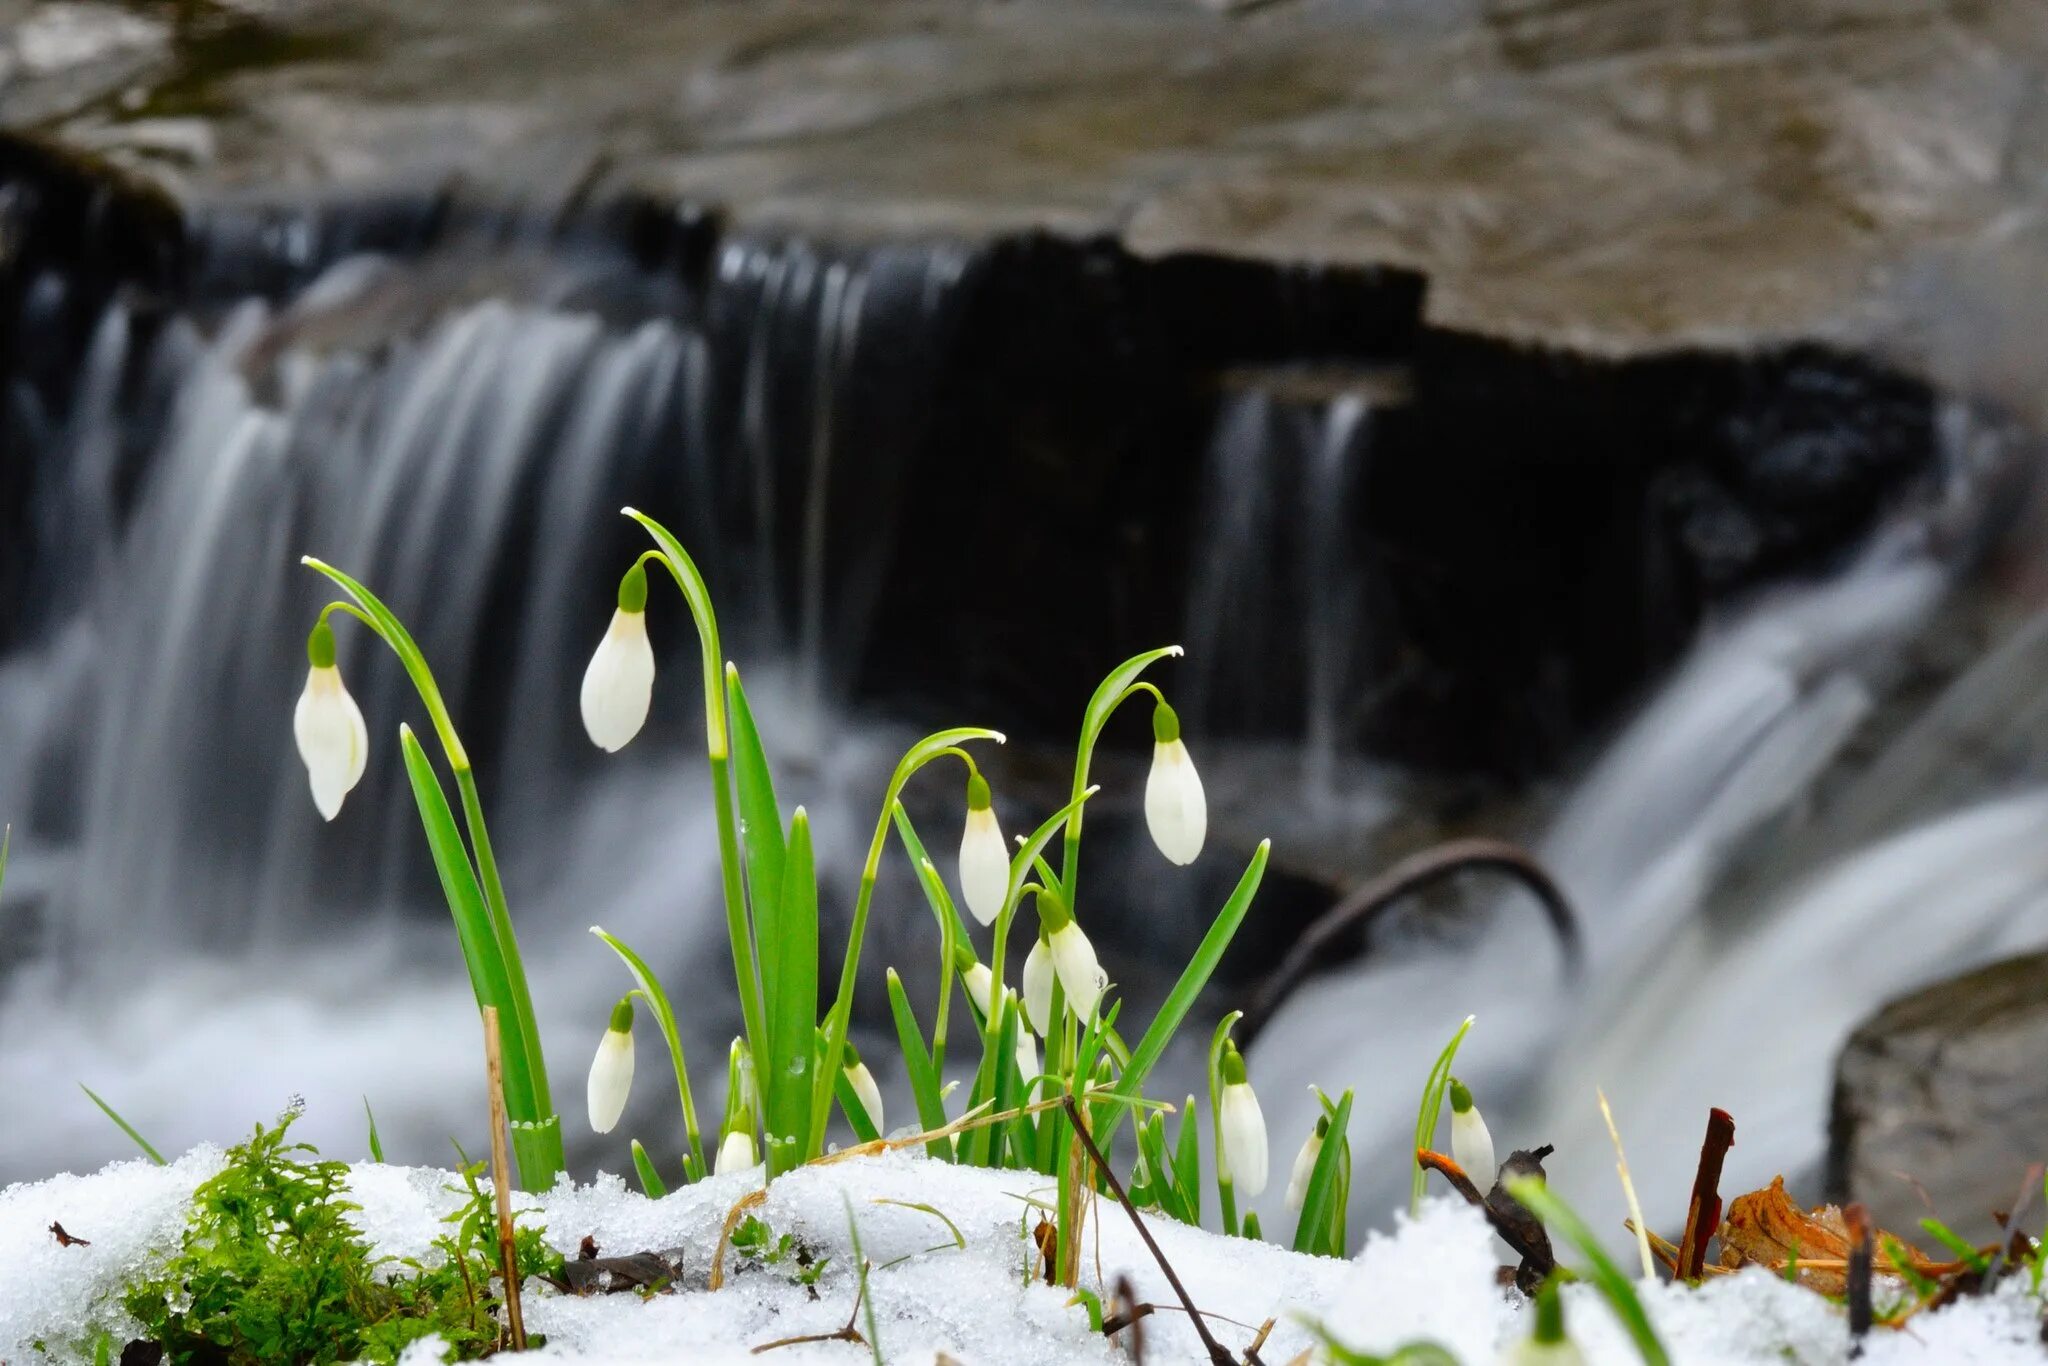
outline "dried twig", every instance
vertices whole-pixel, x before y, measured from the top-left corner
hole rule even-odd
[[[498,1232],[510,1343],[514,1352],[526,1349],[510,1194],[511,1185],[503,1089],[503,1069],[498,1008],[486,1005],[482,1011],[488,1076],[491,1123],[491,1157],[498,1223]]]
[[[1074,1130],[1112,1194],[1122,1206],[1188,1315],[1213,1366],[1237,1366],[1231,1356],[1215,1339],[1182,1283],[1100,1151],[1084,1123],[1073,1095],[1061,1097]]]
[[[1735,1126],[1732,1117],[1724,1110],[1713,1108],[1710,1112],[1683,1235],[1680,1242],[1679,1278],[1694,1282],[1703,1276],[1706,1247],[1719,1227],[1722,1203],[1718,1188],[1727,1151],[1734,1145]]]
[[[1853,1360],[1862,1356],[1864,1341],[1873,1323],[1872,1285],[1873,1231],[1864,1205],[1859,1202],[1847,1205],[1841,1212],[1851,1244],[1847,1270],[1846,1287],[1849,1329],[1852,1343],[1849,1357]]]
[[[1411,855],[1381,875],[1349,893],[1311,924],[1255,993],[1236,1030],[1243,1047],[1248,1047],[1282,1004],[1325,959],[1332,945],[1350,931],[1369,930],[1385,912],[1409,895],[1463,872],[1481,870],[1500,872],[1521,883],[1537,898],[1560,942],[1568,977],[1578,975],[1583,955],[1575,915],[1562,889],[1530,853],[1505,841],[1478,838],[1454,840]]]
[[[1993,1288],[2010,1258],[2009,1254],[2022,1234],[2019,1227],[2034,1199],[2042,1192],[2044,1166],[2038,1163],[2029,1166],[2025,1174],[2022,1187],[2009,1212],[2001,1222],[2001,1228],[2012,1234],[1991,1257],[1982,1278],[1981,1291],[1988,1292]]]
[[[1546,1243],[1538,1243],[1512,1221],[1508,1220],[1483,1196],[1462,1167],[1448,1156],[1428,1149],[1417,1149],[1416,1159],[1420,1165],[1441,1175],[1470,1203],[1480,1209],[1499,1236],[1522,1257],[1536,1278],[1546,1277],[1555,1266],[1555,1256]]]
[[[53,1222],[49,1226],[49,1231],[55,1238],[59,1245],[63,1247],[80,1246],[91,1246],[90,1240],[79,1238],[68,1233],[59,1222]]]

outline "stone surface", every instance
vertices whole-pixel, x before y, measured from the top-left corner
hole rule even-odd
[[[1881,1226],[1910,1230],[1929,1212],[1916,1183],[1950,1226],[1972,1238],[1995,1238],[1991,1212],[2011,1209],[2029,1165],[2048,1158],[2048,952],[2008,960],[1923,989],[1885,1006],[1852,1034],[1838,1061],[1827,1174],[1829,1199],[1865,1201]]]
[[[1431,273],[1438,322],[1619,347],[1660,341],[1891,333],[1928,273],[1970,275],[2032,229],[2048,177],[2048,29],[2027,0],[1300,0],[1231,13],[1181,0],[874,0],[856,7],[810,0],[684,5],[648,0],[592,5],[525,0],[480,18],[460,0],[239,0],[179,7],[168,33],[108,22],[102,5],[60,2],[36,10],[38,30],[85,32],[93,42],[27,44],[42,56],[0,87],[0,122],[43,126],[163,174],[195,197],[466,179],[552,204],[572,185],[728,203],[745,222],[880,236],[1043,226],[1118,235],[1142,253],[1221,248],[1281,258],[1403,263]]]

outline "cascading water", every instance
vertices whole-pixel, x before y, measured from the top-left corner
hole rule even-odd
[[[393,731],[419,711],[402,672],[370,636],[340,621],[341,661],[373,732],[370,771],[335,825],[321,825],[288,734],[305,633],[328,592],[296,559],[314,552],[372,583],[409,624],[444,684],[478,764],[565,1107],[605,1002],[626,984],[582,928],[597,920],[675,971],[678,994],[723,999],[715,846],[694,718],[695,646],[681,602],[656,602],[656,636],[670,667],[649,742],[602,765],[576,722],[577,681],[635,541],[620,529],[621,504],[654,507],[691,542],[723,596],[728,648],[743,661],[771,745],[785,746],[784,797],[808,802],[828,869],[894,758],[892,731],[835,722],[829,672],[850,647],[883,540],[839,537],[832,443],[849,407],[831,388],[858,359],[864,323],[934,336],[963,257],[950,251],[824,257],[731,243],[713,295],[651,317],[607,314],[602,279],[555,266],[517,295],[426,307],[431,278],[373,257],[342,260],[282,309],[247,300],[200,327],[182,317],[148,330],[118,306],[99,325],[65,427],[38,456],[57,476],[39,487],[28,638],[0,662],[0,806],[16,823],[5,910],[16,947],[0,1004],[0,1092],[60,1097],[84,1080],[164,1145],[184,1145],[306,1095],[313,1137],[344,1152],[360,1144],[359,1097],[370,1100],[392,1152],[427,1159],[481,1111],[468,992],[423,854]],[[68,1105],[11,1128],[0,1175],[19,1176],[119,1150],[90,1110]],[[705,1004],[688,1021],[704,1066],[737,1015]],[[794,373],[816,388],[804,403],[768,391]],[[792,562],[802,571],[786,593],[767,568]],[[797,507],[801,549],[775,544]],[[862,436],[888,435],[870,400]],[[887,483],[881,455],[863,473]]]
[[[1314,1121],[1305,1086],[1358,1087],[1353,1139],[1361,1153],[1404,1153],[1411,1139],[1416,1089],[1434,1051],[1468,1011],[1479,1018],[1458,1059],[1504,1148],[1556,1144],[1549,1174],[1605,1229],[1625,1215],[1596,1087],[1610,1098],[1651,1221],[1681,1220],[1708,1106],[1730,1109],[1739,1125],[1724,1190],[1748,1190],[1779,1174],[1816,1186],[1833,1056],[1852,1026],[1883,998],[2048,937],[2048,789],[2037,766],[1975,766],[1948,748],[1939,800],[1900,800],[1900,770],[1925,773],[1933,725],[1951,740],[1959,722],[2017,736],[2038,731],[2038,681],[2016,682],[2013,655],[2035,656],[2041,626],[1955,683],[1946,701],[1843,775],[1844,754],[1895,680],[1903,647],[1929,625],[1955,581],[1937,528],[1916,519],[1893,527],[1832,582],[1770,595],[1712,633],[1573,789],[1537,849],[1581,914],[1588,960],[1583,979],[1567,984],[1537,915],[1503,904],[1454,955],[1427,950],[1309,985],[1262,1035],[1256,1055],[1276,1129],[1295,1134]],[[1996,440],[1957,417],[1947,437],[1952,487],[1982,499],[1986,473],[2003,459]],[[1399,1200],[1406,1174],[1398,1162],[1375,1162],[1354,1193],[1365,1218]]]

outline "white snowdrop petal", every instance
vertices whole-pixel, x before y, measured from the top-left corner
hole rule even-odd
[[[338,815],[344,800],[366,771],[368,744],[367,728],[359,707],[347,691],[336,667],[311,667],[294,712],[294,734],[299,754],[306,768],[313,799],[323,818],[331,821]]]
[[[1108,982],[1092,945],[1076,923],[1070,921],[1050,936],[1050,949],[1053,965],[1069,1006],[1077,1017],[1085,1022],[1093,1018]]]
[[[581,686],[580,703],[585,729],[594,743],[608,752],[616,752],[635,737],[644,724],[650,708],[655,662],[646,627],[646,613],[617,609],[587,668]]]
[[[1042,1037],[1048,1034],[1051,1024],[1051,1002],[1055,971],[1053,961],[1044,941],[1035,939],[1023,965],[1022,974],[1023,998],[1027,1024]]]
[[[1202,783],[1181,740],[1155,743],[1153,761],[1147,780],[1145,798],[1147,826],[1157,847],[1168,860],[1183,867],[1198,858],[1206,837],[1206,801]]]
[[[1286,1193],[1286,1204],[1290,1210],[1300,1212],[1305,1202],[1306,1193],[1322,1148],[1324,1138],[1312,1130],[1295,1157]]]
[[[1473,1106],[1462,1112],[1453,1111],[1451,1123],[1452,1157],[1484,1194],[1492,1187],[1498,1172],[1494,1146],[1488,1129],[1477,1107]]]
[[[1223,1166],[1238,1193],[1246,1199],[1255,1198],[1265,1190],[1268,1179],[1268,1156],[1267,1133],[1262,1111],[1250,1084],[1241,1082],[1224,1085],[1220,1099]]]
[[[985,1020],[991,1015],[995,997],[992,973],[986,964],[977,961],[962,974],[963,987],[968,998]]]
[[[719,1148],[714,1167],[714,1175],[723,1175],[746,1170],[758,1164],[755,1142],[752,1133],[742,1130],[734,1130],[726,1135]]]
[[[886,1135],[887,1131],[884,1120],[883,1104],[878,1085],[865,1061],[845,1069],[848,1083],[865,1110],[871,1123],[877,1134]]]
[[[590,1126],[595,1133],[608,1133],[615,1127],[622,1115],[630,1091],[634,1068],[633,1036],[629,1031],[608,1030],[601,1040],[589,1074],[587,1085],[587,1105]]]
[[[992,807],[967,811],[959,853],[958,875],[963,896],[970,911],[981,925],[992,925],[999,914],[1007,895],[1010,866],[1007,848]]]
[[[1016,1060],[1020,1078],[1027,1083],[1041,1075],[1036,1036],[1029,1029],[1020,1029],[1017,1036]]]

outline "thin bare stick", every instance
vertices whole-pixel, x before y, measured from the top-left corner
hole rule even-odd
[[[507,1120],[503,1097],[503,1069],[498,1008],[485,1005],[482,1012],[489,1087],[491,1126],[491,1161],[498,1222],[498,1234],[511,1350],[526,1351],[510,1191],[510,1167],[507,1146]]]
[[[1458,1163],[1446,1155],[1427,1149],[1418,1149],[1415,1156],[1418,1164],[1443,1176],[1468,1202],[1481,1210],[1497,1234],[1542,1275],[1548,1275],[1555,1265],[1554,1254],[1547,1248],[1540,1248],[1490,1204]]]
[[[1636,1190],[1633,1184],[1622,1141],[1603,1090],[1596,1086],[1596,1093],[1602,1114],[1616,1153],[1618,1174],[1636,1235],[1644,1281],[1656,1280],[1656,1264],[1651,1251],[1647,1228]]]
[[[834,1341],[844,1341],[869,1346],[868,1340],[859,1332],[856,1326],[867,1291],[867,1263],[863,1262],[863,1274],[859,1277],[856,1297],[846,1325],[832,1332],[789,1337],[768,1342],[750,1349],[750,1354],[759,1355],[775,1349],[795,1345]]]
[[[1085,1147],[1096,1168],[1128,1216],[1185,1310],[1213,1366],[1237,1366],[1232,1357],[1215,1339],[1182,1283],[1114,1174],[1082,1119],[1074,1097],[1070,1094],[1062,1098],[1075,1134]]]
[[[1384,873],[1352,891],[1314,921],[1255,992],[1236,1031],[1242,1045],[1247,1048],[1284,1001],[1328,958],[1330,948],[1344,935],[1362,929],[1367,931],[1393,906],[1415,892],[1465,871],[1488,870],[1502,873],[1519,882],[1537,898],[1561,946],[1567,977],[1577,977],[1583,957],[1578,927],[1570,902],[1558,884],[1532,855],[1517,846],[1499,840],[1472,838],[1451,841],[1413,854]]]
[[[1678,1279],[1697,1282],[1702,1276],[1707,1244],[1718,1230],[1722,1208],[1719,1185],[1726,1153],[1735,1143],[1735,1125],[1731,1115],[1722,1109],[1712,1108],[1703,1142],[1683,1235],[1680,1241],[1680,1261]]]

